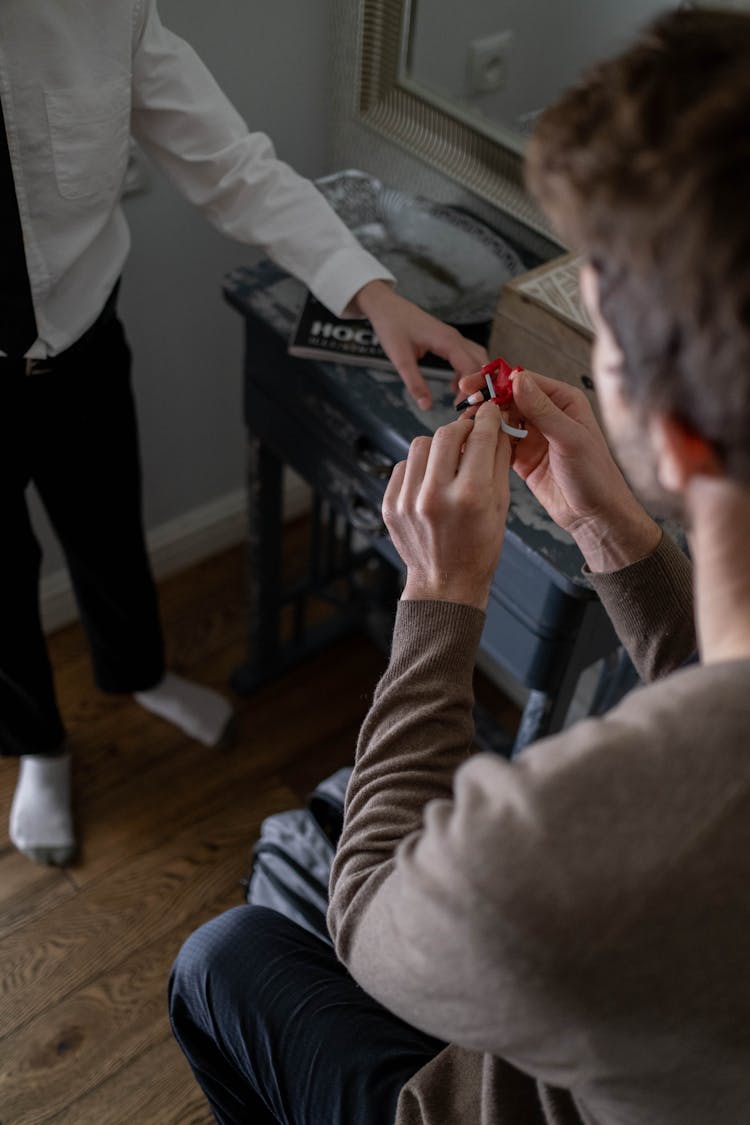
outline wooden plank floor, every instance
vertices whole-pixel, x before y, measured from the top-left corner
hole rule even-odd
[[[75,808],[81,849],[77,862],[65,871],[35,866],[11,848],[6,821],[16,777],[16,762],[0,758],[0,1125],[34,1125],[51,1122],[73,1125],[202,1125],[213,1120],[170,1031],[164,994],[170,965],[184,938],[205,920],[242,900],[241,879],[247,874],[250,849],[264,815],[300,804],[315,781],[351,760],[357,733],[385,656],[364,637],[350,637],[245,700],[236,700],[239,734],[230,750],[204,749],[125,698],[106,697],[94,689],[80,627],[72,625],[49,638],[58,691],[74,752]],[[171,667],[224,692],[231,672],[244,653],[243,558],[238,547],[160,584],[160,598]],[[292,561],[302,553],[304,525],[289,528],[284,552]],[[515,709],[495,699],[506,723],[517,721]]]

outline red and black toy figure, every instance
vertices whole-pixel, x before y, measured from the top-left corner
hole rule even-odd
[[[502,413],[514,406],[512,381],[510,377],[512,373],[523,371],[522,367],[513,367],[501,356],[482,367],[481,372],[485,379],[486,385],[456,405],[457,412],[484,401],[491,401],[497,404]],[[511,426],[501,414],[501,429],[510,436],[520,438],[527,436],[528,431],[518,427]]]
[[[501,408],[505,408],[511,405],[513,401],[513,389],[510,374],[514,370],[501,356],[482,367],[481,372],[487,382],[488,390],[492,388],[492,394],[489,399],[494,402]]]

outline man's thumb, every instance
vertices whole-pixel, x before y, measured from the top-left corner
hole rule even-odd
[[[513,376],[513,395],[516,406],[521,416],[535,427],[546,437],[560,437],[570,430],[571,420],[552,401],[535,380],[533,374],[527,371],[520,371]]]

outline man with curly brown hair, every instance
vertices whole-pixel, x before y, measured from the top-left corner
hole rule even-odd
[[[653,24],[625,54],[598,67],[543,115],[528,154],[529,184],[566,240],[583,256],[582,290],[596,328],[592,370],[611,446],[648,504],[681,512],[689,530],[694,569],[630,492],[581,392],[531,372],[515,375],[514,396],[530,435],[511,449],[491,403],[414,445],[391,479],[384,502],[385,520],[408,571],[389,664],[362,729],[331,886],[329,925],[338,957],[281,917],[249,906],[227,913],[192,935],[177,960],[171,990],[173,1027],[219,1120],[420,1125],[740,1125],[750,1120],[750,975],[747,971],[750,863],[750,212],[750,15],[695,9],[669,14]],[[473,668],[494,568],[502,547],[510,465],[579,546],[593,583],[646,683],[609,713],[536,743],[511,764],[490,754],[470,754]]]

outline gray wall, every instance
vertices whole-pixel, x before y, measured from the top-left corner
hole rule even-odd
[[[220,280],[229,269],[251,259],[251,251],[220,236],[153,168],[149,168],[149,191],[126,199],[125,205],[133,236],[133,248],[123,283],[121,308],[135,356],[134,376],[139,412],[145,483],[145,523],[149,530],[241,487],[244,461],[241,419],[241,325],[238,316],[221,301]],[[329,172],[328,147],[330,131],[326,109],[329,27],[328,0],[210,0],[160,0],[163,22],[192,43],[249,123],[272,136],[280,156],[308,176]],[[61,567],[61,555],[35,503],[32,510],[45,553],[45,575]]]
[[[412,37],[411,76],[418,84],[463,104],[467,110],[479,111],[493,122],[514,130],[519,118],[552,102],[587,66],[624,46],[640,27],[658,13],[677,6],[677,0],[567,0],[563,5],[557,0],[466,0],[460,5],[454,0],[418,0],[416,7],[416,28]],[[475,39],[511,29],[514,38],[508,53],[507,85],[501,92],[470,95],[467,88],[466,63],[469,44]]]
[[[500,234],[516,240],[540,258],[548,258],[563,251],[561,247],[526,227],[521,227],[513,217],[473,193],[442,172],[425,163],[411,152],[363,124],[358,113],[357,93],[358,85],[359,4],[353,0],[329,0],[333,8],[334,31],[332,83],[333,125],[333,165],[337,168],[356,168],[374,175],[390,186],[425,196],[439,202],[465,207],[497,230]],[[450,0],[451,4],[459,5],[462,0]]]

